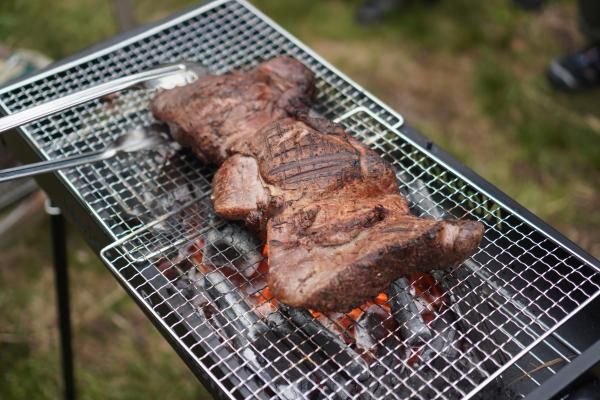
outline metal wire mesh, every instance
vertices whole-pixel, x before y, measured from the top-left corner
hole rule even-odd
[[[420,301],[410,288],[388,291],[388,299],[357,316],[323,315],[291,309],[272,299],[265,287],[260,243],[240,229],[214,216],[209,199],[211,170],[200,165],[187,151],[126,155],[110,161],[65,172],[66,181],[116,241],[102,252],[103,259],[116,275],[158,320],[164,332],[182,347],[198,369],[215,381],[223,394],[230,397],[291,398],[461,398],[473,396],[485,389],[526,392],[545,380],[578,351],[566,341],[553,333],[557,326],[600,293],[600,273],[409,140],[397,128],[402,119],[338,73],[243,1],[218,1],[87,58],[0,93],[3,108],[13,112],[98,82],[168,61],[193,58],[217,73],[251,66],[280,53],[291,54],[306,63],[318,76],[319,97],[314,110],[331,119],[337,118],[352,133],[377,150],[397,168],[400,185],[415,214],[443,218],[449,216],[481,220],[486,226],[486,235],[477,253],[462,266],[433,275],[444,294],[444,306],[436,310],[428,325],[434,334],[421,336],[395,316]],[[152,122],[146,106],[151,93],[133,92],[111,101],[96,101],[26,126],[27,136],[49,159],[99,149],[134,125]],[[358,338],[371,317],[382,311],[389,312],[380,325],[394,325],[372,343],[373,349],[366,351]],[[401,297],[410,299],[399,306]]]
[[[486,236],[477,253],[463,265],[450,271],[434,274],[448,299],[450,306],[437,315],[436,320],[446,322],[436,327],[435,336],[419,341],[420,351],[435,353],[435,357],[416,363],[410,362],[415,348],[408,345],[414,337],[397,327],[378,341],[379,350],[373,359],[356,347],[356,330],[359,320],[342,321],[335,315],[314,317],[303,310],[291,310],[264,293],[264,275],[259,270],[261,245],[249,239],[241,228],[233,228],[213,215],[206,194],[185,208],[158,221],[168,238],[155,229],[146,229],[123,239],[104,251],[104,257],[130,282],[147,273],[161,281],[145,291],[149,296],[159,294],[161,307],[179,298],[167,313],[176,313],[186,321],[191,314],[198,315],[190,331],[206,330],[222,334],[219,349],[226,347],[237,361],[236,370],[243,369],[254,377],[241,379],[229,390],[238,396],[285,397],[301,392],[306,396],[341,398],[397,397],[428,398],[461,398],[473,395],[490,382],[509,394],[511,383],[539,384],[573,356],[573,349],[559,339],[547,337],[559,322],[600,291],[600,275],[478,191],[467,182],[446,169],[367,111],[358,110],[340,121],[349,131],[372,145],[396,166],[400,184],[415,214],[443,218],[449,215],[480,220],[486,224]],[[260,361],[260,355],[269,360],[278,360],[282,366],[266,374]],[[500,384],[493,378],[508,368],[507,377]],[[386,308],[400,293],[390,293],[390,299],[378,307]],[[268,342],[257,340],[267,333],[274,336]],[[146,287],[150,279],[142,278],[139,285]],[[533,374],[528,372],[547,363]]]

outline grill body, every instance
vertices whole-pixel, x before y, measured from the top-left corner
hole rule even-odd
[[[196,374],[220,397],[235,398],[469,398],[495,392],[527,394],[542,384],[599,337],[580,335],[569,326],[598,309],[596,300],[600,294],[600,264],[403,123],[402,117],[372,96],[243,0],[217,0],[87,52],[26,80],[7,86],[0,93],[0,104],[5,113],[11,113],[88,86],[163,63],[186,59],[199,61],[216,74],[238,68],[247,69],[278,54],[291,54],[309,66],[318,76],[318,96],[315,111],[344,125],[348,131],[374,148],[397,168],[400,185],[416,214],[438,218],[448,216],[477,219],[486,225],[486,235],[478,251],[470,260],[445,275],[445,287],[451,299],[454,321],[448,329],[455,329],[461,340],[449,346],[459,353],[450,358],[413,365],[407,362],[404,344],[388,345],[385,354],[367,363],[352,347],[332,341],[323,323],[300,321],[283,308],[276,314],[277,324],[262,319],[258,306],[247,300],[223,270],[192,274],[186,266],[208,255],[206,249],[189,246],[200,242],[214,247],[211,256],[235,265],[255,250],[234,242],[225,247],[210,242],[229,227],[227,223],[215,217],[210,204],[210,179],[214,171],[199,164],[189,152],[129,154],[104,162],[40,178],[40,183],[78,226],[110,270]],[[128,93],[110,103],[96,101],[33,123],[20,130],[20,138],[11,138],[25,159],[50,159],[100,149],[133,126],[153,122],[146,106],[152,93]],[[243,285],[252,289],[257,283],[251,277]]]

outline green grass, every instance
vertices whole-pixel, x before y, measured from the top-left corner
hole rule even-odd
[[[391,14],[379,25],[368,27],[356,26],[353,17],[358,0],[257,0],[253,3],[377,96],[404,114],[408,121],[469,166],[556,227],[596,256],[600,256],[600,145],[600,92],[575,95],[556,93],[547,86],[542,74],[550,58],[584,44],[575,27],[574,4],[568,0],[552,2],[543,14],[528,14],[512,7],[509,0],[444,0],[431,8],[416,1],[405,10]],[[72,238],[70,244],[74,285],[75,331],[79,391],[83,399],[176,398],[207,398],[206,392],[81,240]],[[60,387],[57,342],[46,226],[41,226],[0,253],[0,398],[57,398]],[[0,4],[0,43],[36,49],[58,59],[117,33],[118,28],[108,0],[3,0]],[[187,1],[133,0],[138,22],[155,20],[195,2]]]
[[[209,395],[142,313],[119,286],[109,272],[76,235],[71,234],[69,241],[69,252],[74,334],[76,375],[80,399],[107,399],[124,400],[148,397],[166,399],[207,399]],[[1,249],[2,259],[0,266],[0,312],[2,323],[0,327],[0,399],[53,399],[61,397],[60,363],[53,291],[53,280],[48,225],[44,222],[7,248]]]
[[[3,0],[0,4],[0,41],[12,47],[20,47],[35,48],[54,58],[64,57],[116,32],[117,27],[112,15],[109,1],[87,0],[68,0],[54,1],[32,0]]]

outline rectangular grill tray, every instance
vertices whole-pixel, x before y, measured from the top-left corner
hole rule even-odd
[[[460,316],[455,323],[477,358],[463,356],[445,363],[414,367],[397,357],[397,362],[363,365],[358,355],[349,348],[334,348],[323,340],[324,333],[312,331],[283,313],[281,319],[293,328],[283,333],[273,329],[259,339],[254,336],[256,310],[249,305],[244,315],[232,313],[228,307],[214,307],[214,314],[207,317],[197,311],[201,290],[192,294],[178,283],[181,277],[166,276],[157,269],[160,263],[174,264],[181,248],[193,241],[205,239],[211,231],[226,229],[227,223],[215,217],[209,200],[212,169],[200,165],[189,152],[136,154],[39,178],[39,183],[75,224],[109,269],[199,378],[220,398],[435,398],[444,399],[484,397],[495,390],[526,395],[549,379],[600,336],[581,334],[569,328],[598,308],[596,299],[600,293],[600,265],[597,261],[403,123],[402,117],[349,79],[244,0],[218,0],[193,9],[168,20],[116,38],[30,78],[7,86],[0,91],[0,105],[6,115],[88,86],[163,63],[186,59],[200,62],[216,73],[248,68],[279,54],[291,54],[309,66],[318,76],[318,97],[314,111],[345,126],[348,131],[371,146],[396,167],[401,189],[408,196],[414,213],[438,218],[448,216],[481,220],[486,226],[486,235],[475,256],[449,273],[453,281],[446,288]],[[20,136],[7,138],[26,160],[50,159],[100,149],[132,126],[153,122],[146,106],[153,93],[128,93],[112,103],[95,101],[20,128]],[[243,258],[245,249],[220,249],[223,255],[234,253]]]

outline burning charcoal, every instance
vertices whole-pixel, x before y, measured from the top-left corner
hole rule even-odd
[[[190,299],[192,303],[199,311],[203,312],[204,306],[208,303],[208,299],[206,297],[204,293],[203,286],[203,277],[201,273],[195,268],[190,268],[187,273],[187,279],[191,284],[194,289],[194,297]]]
[[[354,319],[344,313],[334,312],[330,312],[325,314],[318,313],[315,317],[318,322],[330,332],[338,336],[345,344],[349,344],[353,343],[353,338],[349,330],[355,324]]]
[[[284,313],[290,316],[295,323],[310,336],[317,335],[324,335],[328,341],[338,346],[343,346],[345,345],[340,338],[332,334],[329,330],[325,329],[320,323],[318,323],[308,311],[304,309],[290,307],[284,304],[281,304],[281,308]]]
[[[414,298],[410,292],[411,286],[407,279],[403,277],[397,280],[390,285],[390,296],[392,309],[394,317],[399,325],[400,333],[408,345],[412,346],[420,344],[429,340],[433,337],[433,333],[424,320]]]
[[[236,327],[238,332],[244,332],[249,339],[254,341],[267,331],[269,330],[268,326],[261,321],[240,295],[236,287],[220,272],[214,271],[205,275],[204,282],[204,287],[208,296],[214,303],[217,309],[226,316],[230,323]]]
[[[308,335],[310,338],[309,342],[316,346],[317,351],[313,352],[310,357],[313,361],[318,362],[319,368],[313,371],[312,375],[323,375],[316,378],[317,380],[337,394],[331,398],[355,398],[359,399],[372,397],[355,396],[365,389],[362,387],[371,381],[372,377],[369,372],[369,368],[362,358],[349,347],[340,342],[340,347],[338,347],[331,342],[327,342],[326,333],[321,331],[318,335]],[[313,322],[318,326],[320,325],[317,321]],[[317,396],[317,398],[322,398],[322,396]],[[340,392],[340,387],[343,388]]]
[[[454,340],[452,336],[459,336],[459,333],[452,327],[458,327],[465,332],[473,332],[465,326],[466,316],[470,311],[469,304],[477,304],[481,301],[475,297],[470,303],[467,299],[476,296],[476,292],[469,289],[469,285],[466,276],[461,268],[457,272],[461,274],[463,282],[457,285],[457,280],[452,274],[445,271],[432,271],[431,274],[438,283],[443,287],[445,292],[452,287],[454,292],[448,292],[450,307],[457,322],[449,329],[453,332],[448,332],[445,337],[442,335],[430,344],[433,348],[443,352],[444,348],[449,349],[453,349],[452,345],[448,348],[444,344],[447,339]],[[437,219],[441,219],[450,217],[449,213],[440,206],[433,198],[428,188],[423,181],[416,179],[409,184],[410,190],[404,191],[410,201],[432,216]],[[472,348],[465,353],[472,359],[475,364],[479,364],[480,356],[476,348]],[[449,356],[454,357],[458,356],[455,349],[450,351]],[[409,177],[402,174],[401,179],[406,182],[410,182]],[[437,326],[435,330],[441,330],[445,329]],[[464,264],[472,263],[469,259]],[[489,353],[496,353],[492,348]],[[436,324],[445,324],[445,321]]]
[[[264,259],[259,250],[259,242],[250,232],[237,225],[228,225],[222,231],[212,230],[205,235],[205,239],[207,244],[204,249],[204,257],[214,265],[219,266],[228,266],[232,265],[246,277],[250,277],[255,274],[260,263]]]
[[[377,379],[372,379],[364,386],[368,386],[370,398],[380,399],[381,398],[389,398],[392,393],[396,394],[398,385],[400,384],[400,380],[396,378],[395,374],[391,373],[389,366],[383,365],[379,360],[370,366],[371,375]],[[408,398],[409,396],[399,398]]]
[[[244,348],[241,354],[253,364],[267,370],[272,367],[265,360],[280,359],[282,364],[289,362],[276,354],[270,357],[260,349],[266,349],[269,342],[277,342],[280,348],[287,346],[296,350],[286,353],[286,359],[298,357],[295,367],[300,369],[307,368],[310,372],[305,375],[318,384],[318,389],[313,389],[318,397],[345,398],[369,398],[373,393],[388,394],[388,388],[397,385],[397,379],[389,377],[384,385],[374,379],[367,362],[344,341],[353,339],[345,337],[344,330],[326,316],[322,316],[323,321],[314,319],[307,310],[291,308],[271,301],[272,296],[258,275],[251,276],[251,286],[246,279],[237,282],[238,275],[225,277],[221,264],[230,265],[230,261],[240,260],[242,253],[250,254],[259,247],[255,244],[249,245],[242,235],[237,234],[238,226],[220,231],[213,231],[205,235],[204,260],[208,260],[218,268],[210,272],[204,271],[206,275],[204,286],[211,301],[220,312],[213,316],[225,330],[233,331],[226,334],[234,339],[235,346]],[[363,321],[365,333],[361,335],[359,327],[359,348],[376,350],[379,341],[386,347],[393,336],[393,348],[402,349],[401,341],[385,327],[383,322],[386,318],[391,321],[388,314],[383,317],[381,306],[373,305],[365,314]],[[402,368],[402,355],[394,357],[383,357],[386,365],[383,369]],[[278,390],[278,397],[292,398],[298,387],[284,384]],[[263,256],[258,255],[255,263],[257,267]],[[237,269],[248,268],[237,263]],[[291,324],[282,313],[292,318]],[[345,390],[338,392],[341,385]],[[322,324],[328,322],[329,328]],[[259,314],[252,313],[254,308]],[[242,339],[239,332],[244,332]],[[366,386],[369,393],[364,393]],[[282,366],[280,370],[288,370]]]
[[[281,304],[281,308],[282,312],[290,317],[298,327],[303,332],[309,337],[312,342],[325,352],[326,360],[321,367],[326,370],[330,370],[336,373],[341,369],[351,378],[360,381],[366,381],[369,377],[369,367],[359,355],[355,353],[337,336],[327,329],[319,322],[305,309],[294,308]],[[344,379],[342,376],[337,376],[338,381]]]
[[[189,280],[195,283],[198,283],[198,285],[201,285],[204,279],[204,276],[195,268],[190,268],[187,273],[187,276]]]
[[[264,336],[269,329],[252,311],[248,305],[240,295],[235,286],[221,273],[217,271],[206,273],[203,283],[206,295],[214,307],[218,311],[211,316],[221,325],[222,331],[225,335],[232,340],[236,347],[242,349],[243,356],[257,368],[262,368],[269,363],[254,350],[253,343]]]
[[[306,366],[309,372],[307,373],[313,383],[314,396],[309,395],[308,398],[326,398],[338,399],[334,394],[340,387],[349,384],[343,376],[338,376],[334,379],[332,379],[337,370],[331,367],[331,363],[327,356],[318,353],[313,343],[309,341],[279,312],[275,312],[268,315],[266,321],[268,325],[279,333],[283,335],[277,342],[283,345],[287,345],[294,350],[293,354],[299,356],[298,366]],[[311,388],[303,391],[301,398],[306,398],[306,393],[311,392]],[[288,357],[292,356],[292,352],[286,356]]]
[[[266,316],[265,321],[269,327],[285,335],[289,334],[294,330],[289,324],[287,320],[282,316],[280,312],[274,311]]]
[[[470,342],[475,343],[479,342],[479,347],[469,346],[464,352],[465,356],[470,359],[472,364],[480,364],[486,369],[492,370],[495,364],[481,354],[481,349],[490,354],[496,354],[498,353],[490,340],[483,340],[481,333],[469,328],[470,323],[475,316],[471,305],[477,304],[481,301],[476,291],[472,289],[477,283],[472,282],[473,278],[469,274],[467,269],[463,268],[458,268],[451,273],[439,271],[435,271],[433,275],[436,279],[445,289],[449,298],[450,307],[457,321],[454,325],[460,330],[468,334]],[[468,260],[465,264],[471,263]]]
[[[176,265],[171,264],[168,260],[163,262],[159,262],[157,266],[158,268],[161,272],[169,281],[173,281],[177,279],[179,277],[179,273],[177,269]]]
[[[397,324],[387,311],[378,305],[373,304],[367,308],[359,318],[354,328],[357,349],[364,350],[363,357],[371,360],[370,370],[377,378],[378,384],[369,391],[374,398],[384,398],[387,394],[391,393],[390,389],[398,385],[400,381],[400,377],[405,375],[406,348],[402,340],[397,334]]]
[[[322,366],[327,360],[316,355],[314,350],[281,313],[277,303],[272,301],[272,296],[266,286],[266,282],[257,282],[254,276],[250,286],[247,281],[238,282],[236,278],[231,280],[222,273],[223,268],[219,266],[217,270],[210,272],[205,271],[206,276],[204,285],[210,298],[221,313],[213,312],[213,316],[223,328],[229,326],[228,336],[233,337],[237,347],[246,347],[242,354],[255,365],[267,370],[273,366],[265,363],[268,359],[278,359],[277,363],[281,365],[278,371],[305,370],[301,375],[293,372],[286,372],[286,375],[299,376],[293,385],[285,384],[277,385],[280,398],[298,398],[298,393],[307,393],[317,387],[321,398],[325,393],[328,397],[338,388],[339,382],[331,380],[329,376],[322,372]],[[251,333],[244,338],[239,338],[241,331]],[[254,347],[264,351],[259,354],[250,349]],[[307,381],[306,376],[321,384],[317,385],[313,382]],[[275,342],[280,350],[270,348]],[[245,289],[237,287],[239,283],[245,284]],[[222,235],[207,238],[207,242]],[[236,329],[231,328],[232,322]],[[283,352],[286,357],[280,357]],[[292,361],[293,367],[289,366]]]
[[[280,350],[276,349],[279,338],[275,336],[273,331],[255,314],[240,295],[237,289],[224,275],[217,271],[206,273],[203,284],[206,291],[206,295],[219,311],[212,314],[212,318],[220,325],[221,333],[227,337],[245,360],[249,362],[253,370],[263,376],[266,381],[272,381],[272,377],[280,374],[285,371],[286,379],[279,379],[273,382],[279,390],[279,395],[286,399],[297,399],[302,387],[313,385],[306,381],[306,371],[300,372],[303,367],[300,359],[293,360],[293,365],[288,359],[281,357],[281,353],[289,353],[288,349],[284,348]],[[290,385],[289,381],[295,382]]]
[[[386,320],[389,316],[380,306],[373,304],[366,309],[359,317],[354,327],[354,334],[356,345],[359,349],[365,350],[374,354],[376,351],[379,345],[384,344],[384,342],[389,336],[393,334],[387,325]]]
[[[451,316],[452,312],[448,310],[442,314],[444,315],[439,315],[432,321],[431,326],[436,331],[434,338],[429,342],[427,344],[421,353],[421,358],[427,361],[439,356],[443,357],[449,361],[458,358],[460,354],[458,349],[460,345],[458,341],[460,335],[452,324],[453,318]]]
[[[475,291],[471,289],[470,278],[467,270],[460,268],[449,272],[444,271],[432,271],[431,276],[436,280],[436,286],[444,292],[442,304],[435,314],[435,318],[430,322],[430,326],[436,333],[433,339],[419,350],[416,360],[426,360],[438,370],[445,370],[446,380],[454,381],[459,385],[464,376],[468,376],[471,382],[481,382],[486,378],[477,370],[473,370],[472,365],[479,365],[486,370],[493,370],[495,364],[483,356],[481,352],[481,346],[488,346],[487,342],[482,342],[480,333],[469,328],[469,320],[473,318],[471,304],[475,304],[480,301]],[[445,380],[434,380],[435,371],[430,371],[426,364],[420,364],[419,373],[424,377],[432,375],[431,385],[442,391],[445,385]],[[468,342],[479,342],[479,346],[468,346],[461,339],[465,333],[470,338]],[[454,368],[446,368],[451,361]],[[495,353],[491,348],[488,353]]]
[[[193,270],[195,271],[194,264],[190,261],[190,257],[197,249],[194,243],[190,243],[178,249],[177,254],[172,256],[170,260],[166,259],[158,263],[158,268],[166,278],[172,281],[181,277]]]
[[[180,278],[175,281],[175,286],[180,292],[187,300],[191,300],[195,298],[197,294],[197,289],[194,285],[194,282],[187,278]]]
[[[338,383],[345,376],[349,377],[347,383],[343,384],[350,396],[345,396],[359,399],[384,398],[395,392],[394,388],[400,384],[400,377],[405,376],[405,365],[403,361],[407,358],[407,351],[402,341],[394,332],[397,327],[396,323],[380,305],[372,304],[359,316],[354,328],[354,338],[353,342],[362,354],[356,353],[339,335],[339,327],[331,330],[321,323],[329,320],[329,325],[333,324],[330,319],[336,320],[336,313],[330,313],[326,316],[319,316],[317,320],[307,311],[303,309],[295,309],[284,306],[285,313],[291,316],[301,329],[327,353],[329,360],[321,366],[326,371],[333,367],[333,374]],[[331,360],[335,363],[330,368]]]
[[[277,388],[276,393],[278,397],[287,400],[294,400],[304,398],[303,394],[304,392],[301,387],[297,387],[293,384],[275,384],[276,388]]]
[[[365,312],[361,316],[357,322],[355,329],[355,336],[356,344],[358,348],[369,352],[373,352],[376,350],[377,344],[376,340],[372,336],[370,331],[377,322],[373,322],[373,319],[371,315]]]

